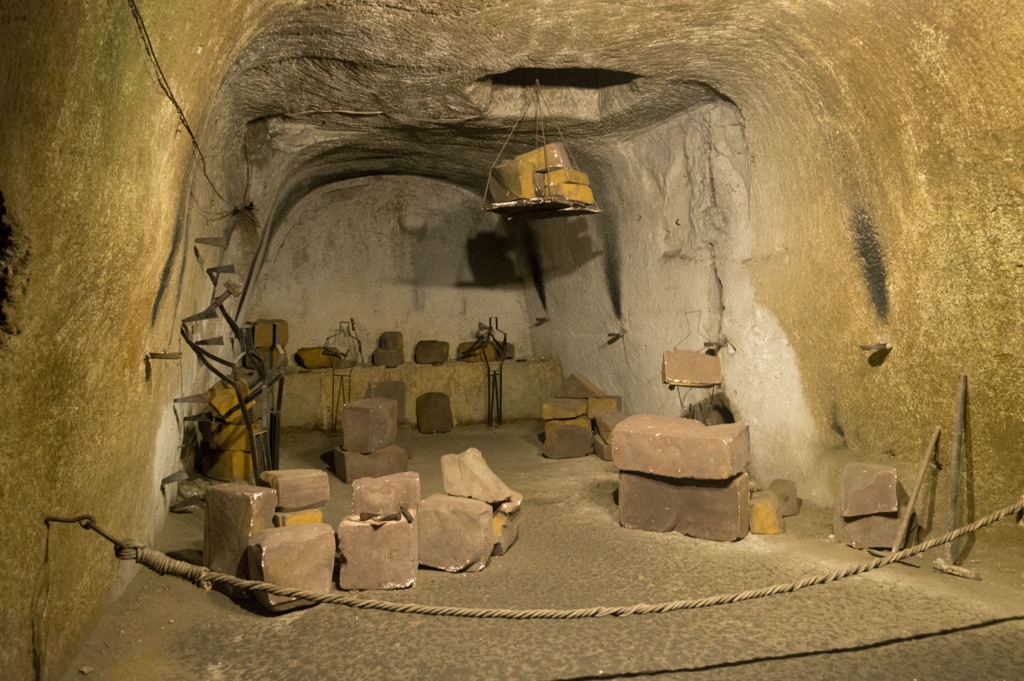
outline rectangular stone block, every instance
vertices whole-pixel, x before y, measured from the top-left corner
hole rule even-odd
[[[675,531],[697,538],[721,541],[734,541],[745,537],[749,530],[749,478],[744,472],[728,480],[718,481],[668,478],[621,471],[619,477],[619,501],[620,523],[624,527],[662,532]]]
[[[241,408],[235,409],[238,404],[238,397],[233,387],[223,380],[217,382],[208,390],[209,404],[211,411],[217,416],[225,420],[230,424],[239,424],[244,423],[244,418],[241,412]],[[239,390],[244,400],[248,395],[248,384],[244,381],[240,381]]]
[[[404,519],[380,522],[360,521],[356,514],[343,519],[338,527],[338,546],[341,557],[338,580],[339,588],[345,590],[397,589],[410,587],[414,585],[419,562],[418,558],[417,521],[410,523]]]
[[[272,488],[277,492],[277,511],[296,511],[320,507],[329,501],[329,483],[326,471],[313,469],[289,469],[285,470],[271,470],[261,473],[259,483]]]
[[[841,483],[840,502],[843,516],[847,518],[882,513],[896,513],[898,508],[897,487],[897,474],[894,467],[878,464],[850,463],[845,466]]]
[[[493,524],[493,509],[491,505],[474,499],[435,494],[421,501],[417,517],[418,531],[419,561],[421,565],[451,572],[476,571],[484,569],[494,548]]]
[[[587,399],[587,416],[592,419],[596,419],[598,415],[613,413],[620,413],[622,410],[622,400],[620,396],[603,396],[599,397],[591,397]]]
[[[794,481],[786,479],[775,479],[769,485],[768,489],[774,493],[778,499],[780,503],[782,515],[785,517],[797,515],[799,512],[799,501],[797,493],[797,486]]]
[[[745,469],[749,459],[749,432],[745,422],[708,426],[694,420],[668,416],[634,415],[620,422],[615,428],[615,435],[612,443],[614,464],[622,470],[676,478],[691,478],[709,480],[730,479]]]
[[[772,491],[760,491],[752,494],[750,500],[750,532],[754,534],[769,535],[782,534],[785,530],[785,525],[779,500]]]
[[[275,512],[273,519],[273,523],[275,527],[287,527],[299,525],[323,523],[323,514],[320,508],[295,511],[281,512]]]
[[[418,364],[442,364],[449,359],[450,347],[447,342],[435,340],[422,340],[416,344],[414,352],[414,361]]]
[[[344,405],[342,412],[343,446],[348,451],[367,453],[379,450],[394,443],[397,435],[398,414],[396,401],[388,398],[377,397],[350,402]]]
[[[197,463],[198,470],[205,476],[218,480],[229,482],[243,481],[252,479],[254,474],[251,453],[247,451],[235,450],[212,450],[204,448]]]
[[[460,454],[445,454],[440,458],[443,486],[446,493],[453,496],[472,498],[491,504],[500,504],[510,499],[514,493],[489,467],[480,451],[473,447]]]
[[[611,444],[612,440],[612,433],[615,427],[622,421],[628,418],[628,414],[621,412],[613,412],[609,413],[600,413],[594,419],[595,428],[600,436],[606,443]]]
[[[396,445],[389,446],[368,454],[335,448],[334,453],[334,472],[342,481],[350,484],[358,479],[380,477],[408,471],[408,456],[407,451]]]
[[[250,337],[254,348],[259,349],[268,349],[276,345],[286,346],[288,341],[288,322],[281,319],[262,319],[246,324],[246,330]]]
[[[450,432],[454,426],[454,420],[449,398],[447,394],[439,392],[430,392],[419,395],[416,401],[416,408],[417,428],[421,434],[429,434]]]
[[[249,577],[246,553],[250,540],[256,533],[273,527],[273,516],[277,503],[276,492],[269,488],[239,483],[208,486],[205,497],[205,517],[203,558],[204,566],[212,570],[244,578]],[[233,596],[240,596],[244,593],[227,587],[217,587]]]
[[[546,457],[556,459],[572,458],[586,456],[592,452],[593,446],[591,423],[584,415],[575,419],[563,420],[551,420],[545,422],[545,439],[543,452]]]
[[[376,348],[372,354],[371,359],[373,366],[382,366],[392,368],[402,365],[404,362],[404,350],[398,349]]]
[[[561,390],[556,396],[557,397],[585,399],[591,397],[599,397],[604,395],[604,391],[597,386],[589,379],[581,374],[573,373],[563,383]]]
[[[402,506],[411,511],[418,508],[421,496],[419,474],[415,472],[401,472],[385,476],[354,479],[353,484],[353,510],[356,515],[388,516],[400,513]]]
[[[389,350],[404,350],[404,342],[403,333],[396,331],[388,331],[383,333],[382,333],[379,339],[379,348]]]
[[[512,514],[506,514],[499,511],[494,512],[492,525],[494,542],[492,552],[493,556],[503,556],[518,540],[522,523],[522,513],[518,511]]]
[[[318,594],[329,594],[332,579],[335,555],[335,536],[330,526],[323,523],[265,529],[253,535],[248,546],[248,565],[251,579],[266,582],[283,587],[303,590]],[[258,602],[269,612],[278,613],[313,605],[310,601],[274,595],[258,591],[254,594]]]
[[[668,384],[692,387],[708,387],[720,385],[722,381],[721,363],[719,357],[689,350],[674,350],[665,352],[663,356],[663,381]]]
[[[905,501],[901,500],[900,514],[892,513],[859,516],[852,518],[844,518],[840,508],[836,506],[833,517],[833,532],[837,541],[857,549],[890,549],[894,543],[903,515],[908,512]],[[916,519],[912,518],[908,532],[908,536],[914,537]]]
[[[364,398],[371,398],[380,397],[392,399],[396,401],[398,418],[400,423],[406,419],[406,396],[407,392],[406,383],[401,380],[388,380],[368,383]]]
[[[592,437],[594,454],[606,461],[612,461],[612,450],[611,445],[605,442],[596,432]]]
[[[311,370],[320,369],[342,369],[354,367],[357,362],[350,356],[343,356],[342,351],[335,347],[312,346],[301,348],[295,352],[294,358],[297,365],[303,368]]]
[[[542,413],[541,415],[543,420],[561,419],[572,419],[585,415],[587,410],[587,400],[583,399],[569,398],[552,398],[542,402]]]

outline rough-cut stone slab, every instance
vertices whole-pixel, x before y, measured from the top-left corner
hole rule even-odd
[[[587,399],[587,404],[586,413],[589,418],[596,419],[598,415],[609,413],[617,413],[622,411],[622,400],[620,396],[602,396],[600,397],[591,397]]]
[[[411,511],[417,509],[421,498],[420,478],[418,473],[408,471],[379,477],[361,478],[353,480],[353,512],[357,515],[390,516],[401,512],[402,506]]]
[[[350,402],[343,407],[342,412],[343,445],[345,450],[366,453],[376,451],[394,443],[397,435],[397,402],[391,399],[380,397],[366,399]]]
[[[483,570],[494,548],[493,523],[493,509],[491,505],[475,499],[436,494],[421,501],[417,515],[419,554],[419,564],[426,566],[452,572]]]
[[[408,453],[402,448],[397,445],[390,445],[379,450],[366,454],[344,450],[339,447],[334,449],[334,472],[343,482],[352,483],[358,479],[380,477],[408,471]]]
[[[389,331],[382,333],[379,339],[379,348],[389,350],[404,350],[404,342],[403,333],[396,331]]]
[[[882,513],[896,513],[898,508],[897,484],[897,474],[894,467],[878,464],[850,463],[845,466],[841,484],[840,499],[842,514],[845,518]]]
[[[345,590],[392,589],[406,588],[414,586],[418,561],[417,521],[410,523],[404,519],[382,522],[360,522],[358,514],[343,519],[338,527],[338,546],[341,557],[338,581],[339,588]]]
[[[606,461],[612,461],[612,450],[611,445],[605,442],[599,435],[595,433],[592,438],[593,444],[593,451],[596,456]]]
[[[794,481],[786,479],[775,479],[769,484],[768,489],[774,493],[780,502],[781,510],[783,516],[796,516],[799,512],[799,500],[797,494],[797,487]]]
[[[613,412],[611,413],[602,413],[597,415],[594,419],[594,421],[597,432],[606,443],[611,444],[612,440],[612,433],[615,427],[622,421],[628,418],[628,414],[621,412]]]
[[[514,493],[489,467],[480,451],[473,447],[462,453],[443,455],[440,460],[444,491],[449,495],[476,499],[491,504],[500,504],[510,499]]]
[[[786,530],[779,500],[772,491],[760,491],[752,494],[750,500],[750,532],[754,534],[769,535],[781,534]]]
[[[744,472],[728,480],[716,481],[666,478],[621,471],[619,477],[619,504],[620,522],[624,527],[662,532],[676,531],[698,538],[720,541],[733,541],[743,538],[749,531],[749,478]]]
[[[572,458],[586,456],[592,452],[593,445],[591,423],[584,415],[575,419],[563,420],[553,420],[545,422],[545,439],[543,452],[546,457],[556,459]]]
[[[580,398],[599,397],[604,395],[604,391],[602,390],[586,377],[581,374],[573,373],[564,382],[560,392],[556,394],[557,397],[572,398]]]
[[[454,426],[454,421],[448,394],[437,392],[428,392],[417,397],[416,404],[417,427],[420,433],[429,434],[450,432]]]
[[[585,415],[587,408],[587,400],[583,399],[569,398],[551,398],[543,402],[541,415],[543,420],[562,419],[572,419]]]
[[[296,511],[320,507],[329,501],[329,485],[327,472],[323,470],[309,469],[288,469],[286,470],[271,470],[261,473],[259,483],[272,488],[277,492],[277,511]]]
[[[322,523],[281,527],[263,530],[253,535],[248,546],[248,559],[250,578],[284,587],[325,594],[330,591],[335,555],[335,538],[331,526]],[[313,605],[310,601],[274,595],[258,591],[254,594],[258,602],[268,611],[277,613]]]
[[[859,516],[852,518],[845,518],[839,505],[836,506],[833,517],[833,532],[837,541],[858,549],[876,548],[883,549],[891,549],[904,514],[908,512],[906,494],[900,489],[900,513],[891,513]],[[911,520],[908,536],[913,537],[916,532],[916,515]]]
[[[623,420],[616,426],[613,441],[613,463],[621,470],[678,478],[692,478],[710,480],[729,479],[744,470],[749,460],[749,435],[746,423],[738,423],[706,426],[695,420],[669,416],[635,415]]]
[[[248,564],[246,551],[253,534],[273,526],[273,517],[277,502],[276,492],[270,488],[238,483],[208,486],[205,497],[204,566],[212,570],[244,578],[248,577]],[[233,596],[243,596],[244,592],[218,584],[217,588]]]
[[[434,340],[422,340],[416,344],[414,352],[414,361],[418,364],[442,364],[449,359],[450,351],[450,347],[448,343],[444,341]]]
[[[518,541],[523,516],[520,511],[509,515],[496,510],[493,517],[492,525],[494,542],[491,555],[502,556]]]
[[[251,453],[247,451],[235,450],[204,450],[198,461],[197,467],[202,474],[212,479],[230,482],[243,481],[253,478],[254,473],[252,463]]]
[[[297,525],[314,524],[323,522],[323,517],[322,510],[318,508],[294,511],[282,512],[275,512],[273,519],[273,523],[275,527],[288,527]]]
[[[404,350],[400,349],[394,349],[376,348],[372,354],[371,359],[373,366],[382,366],[392,368],[402,365],[404,362]]]
[[[708,387],[720,385],[722,381],[721,363],[719,357],[689,350],[666,351],[663,356],[663,382],[675,385],[694,387]]]
[[[406,419],[406,396],[407,392],[406,383],[401,380],[388,380],[368,383],[364,398],[372,398],[381,397],[395,400],[397,404],[397,412],[399,423]]]

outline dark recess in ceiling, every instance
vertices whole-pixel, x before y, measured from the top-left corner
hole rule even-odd
[[[598,68],[573,67],[569,68],[545,68],[519,67],[506,72],[487,76],[493,85],[516,87],[532,87],[537,80],[544,87],[570,87],[584,89],[595,89],[628,84],[641,76],[628,72]]]

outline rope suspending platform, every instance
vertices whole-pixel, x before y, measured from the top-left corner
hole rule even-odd
[[[1018,501],[974,522],[941,536],[900,551],[846,568],[804,578],[790,583],[773,585],[747,591],[650,604],[641,603],[629,606],[599,606],[575,609],[534,609],[474,608],[394,602],[359,598],[340,593],[323,594],[281,587],[264,582],[242,579],[169,557],[163,553],[128,540],[119,540],[98,526],[92,516],[80,516],[72,518],[47,517],[45,522],[75,523],[86,529],[95,531],[113,544],[117,558],[134,561],[161,575],[170,575],[185,579],[206,590],[217,584],[228,585],[246,591],[263,591],[277,596],[298,598],[315,603],[341,605],[358,609],[420,615],[488,619],[532,620],[537,619],[562,620],[639,615],[691,610],[752,600],[796,591],[866,573],[920,554],[988,526],[1006,517],[1024,512],[1024,496]]]

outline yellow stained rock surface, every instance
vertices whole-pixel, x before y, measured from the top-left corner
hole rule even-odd
[[[254,477],[250,452],[238,450],[212,450],[206,452],[199,460],[199,470],[207,477],[228,482],[243,481]]]
[[[323,522],[323,517],[322,510],[318,508],[316,509],[307,509],[298,511],[284,512],[276,512],[273,517],[274,527],[284,527],[309,524],[314,524]]]

